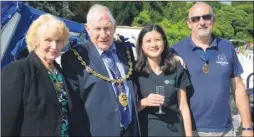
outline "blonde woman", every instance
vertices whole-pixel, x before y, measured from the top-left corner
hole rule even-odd
[[[1,83],[2,87],[1,92],[2,101],[1,112],[1,135],[4,136],[69,136],[68,129],[69,122],[70,102],[67,87],[63,78],[62,72],[59,66],[55,61],[55,60],[60,54],[61,49],[68,43],[69,36],[70,34],[68,29],[62,21],[49,14],[43,14],[31,24],[26,37],[27,46],[30,54],[25,58],[9,64],[2,70]]]

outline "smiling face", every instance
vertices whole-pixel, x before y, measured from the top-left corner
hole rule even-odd
[[[59,56],[61,51],[64,46],[64,40],[62,36],[60,36],[61,32],[58,31],[57,28],[53,28],[49,29],[50,28],[40,27],[41,33],[38,37],[38,44],[36,47],[35,52],[43,62],[48,62],[48,63],[52,62]]]
[[[189,28],[192,30],[192,36],[195,37],[199,38],[206,37],[210,36],[212,32],[212,29],[215,19],[214,15],[212,14],[211,7],[208,5],[204,3],[201,2],[196,4],[190,9],[189,14],[189,18],[190,18],[187,23]],[[209,20],[209,15],[211,15],[210,18]],[[201,16],[203,17],[200,17]]]
[[[161,57],[161,55],[164,49],[165,43],[164,45],[164,41],[162,36],[159,32],[152,30],[154,31],[147,32],[144,36],[142,42],[142,49],[145,55],[149,58],[160,59]]]
[[[94,19],[88,22],[88,24],[86,24],[86,29],[88,33],[93,44],[99,49],[103,51],[107,51],[109,49],[113,42],[113,36],[115,32],[115,26],[112,22],[107,11],[103,9],[95,15],[94,13]]]

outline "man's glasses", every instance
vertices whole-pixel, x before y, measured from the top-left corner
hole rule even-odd
[[[190,20],[195,23],[200,21],[200,20],[202,16],[203,20],[208,21],[212,19],[213,15],[211,14],[205,14],[207,15],[197,16],[190,17]]]

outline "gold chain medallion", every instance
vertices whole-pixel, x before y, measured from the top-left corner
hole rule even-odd
[[[132,73],[133,69],[132,66],[133,68],[133,64],[132,64],[129,50],[126,51],[129,60],[128,61],[129,67],[130,65],[129,72],[125,76],[119,79],[113,79],[105,76],[99,73],[98,73],[91,68],[92,67],[87,66],[87,64],[86,63],[75,49],[71,49],[80,61],[83,66],[84,66],[86,71],[91,74],[95,75],[97,77],[102,79],[106,81],[116,83],[114,82],[121,83],[127,79],[129,78]]]
[[[124,107],[126,107],[128,104],[128,99],[126,93],[121,92],[119,95],[119,98],[118,96],[120,104]]]
[[[128,57],[128,61],[129,67],[130,65],[129,72],[125,76],[119,79],[113,79],[105,76],[99,73],[98,73],[91,68],[92,67],[87,66],[86,62],[85,62],[76,50],[71,48],[71,49],[77,57],[77,58],[81,63],[84,67],[87,72],[94,75],[99,78],[109,82],[116,83],[118,83],[119,86],[118,87],[120,90],[121,91],[118,97],[119,101],[120,104],[124,107],[126,107],[128,104],[128,99],[126,93],[122,92],[121,86],[120,86],[122,82],[129,78],[132,73],[133,69],[133,64],[132,64],[129,50],[126,50],[126,52]]]
[[[203,72],[207,74],[209,72],[209,68],[208,64],[205,63],[202,68]]]

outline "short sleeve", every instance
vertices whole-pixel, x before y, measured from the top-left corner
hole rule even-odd
[[[170,53],[174,55],[178,55],[174,48],[175,47],[170,47],[169,50]]]
[[[243,69],[241,64],[240,63],[237,55],[235,51],[235,50],[231,44],[232,50],[231,49],[232,53],[232,67],[231,78],[233,78],[239,76],[243,73]]]
[[[177,81],[176,86],[178,88],[186,88],[191,85],[191,83],[188,76],[187,72],[181,65],[177,64],[176,71],[177,75],[176,73],[176,83]]]

